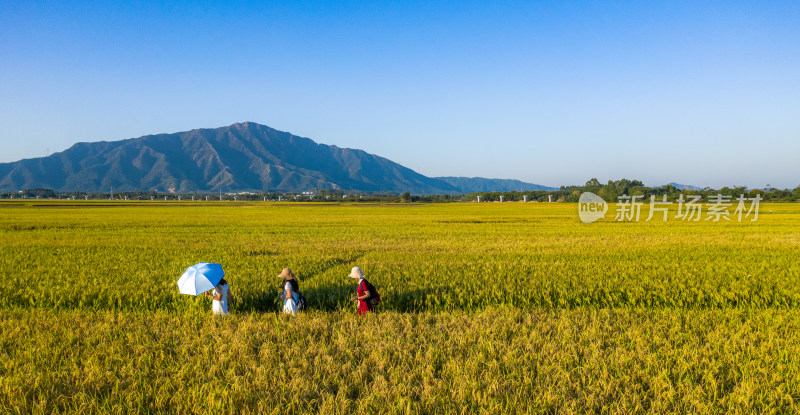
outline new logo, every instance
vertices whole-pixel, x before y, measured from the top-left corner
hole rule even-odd
[[[602,198],[595,194],[590,192],[585,192],[580,195],[578,204],[579,216],[582,222],[587,223],[591,223],[600,219],[603,219],[608,210],[608,205]]]

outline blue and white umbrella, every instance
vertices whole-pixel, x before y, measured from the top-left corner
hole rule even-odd
[[[187,268],[183,274],[179,279],[177,283],[181,294],[197,295],[214,288],[225,275],[221,265],[217,263],[208,263],[202,262]]]

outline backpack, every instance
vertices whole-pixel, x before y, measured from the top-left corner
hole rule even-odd
[[[298,291],[297,311],[302,311],[306,310],[307,306],[307,301],[305,297],[300,293]]]
[[[369,281],[364,278],[362,278],[370,295],[365,301],[369,304],[373,306],[378,304],[381,300],[380,295],[374,285],[372,285]]]
[[[296,307],[298,311],[304,311],[307,307],[307,300],[299,290],[299,284],[295,278],[289,281],[292,287],[292,291],[297,294]],[[285,285],[285,281],[281,286]]]

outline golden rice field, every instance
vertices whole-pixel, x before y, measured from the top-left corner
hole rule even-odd
[[[368,205],[311,204],[0,201],[0,310],[0,413],[346,413],[659,413],[798,412],[800,404],[800,204],[762,204],[758,222],[615,222],[609,219],[586,225],[578,220],[577,204],[483,203]],[[175,282],[186,267],[200,261],[222,263],[234,296],[231,316],[212,317],[208,298],[179,295]],[[278,272],[287,265],[295,271],[312,310],[294,318],[277,314]],[[377,314],[358,319],[348,299],[356,286],[347,276],[353,265],[360,266],[384,297]]]

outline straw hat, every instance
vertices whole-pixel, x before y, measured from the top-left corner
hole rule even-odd
[[[297,277],[295,276],[290,268],[284,268],[281,273],[277,276],[278,278],[289,279],[297,279]]]
[[[351,272],[349,276],[348,274],[348,277],[353,278],[363,278],[365,275],[360,268],[361,267],[356,266],[351,269]]]

